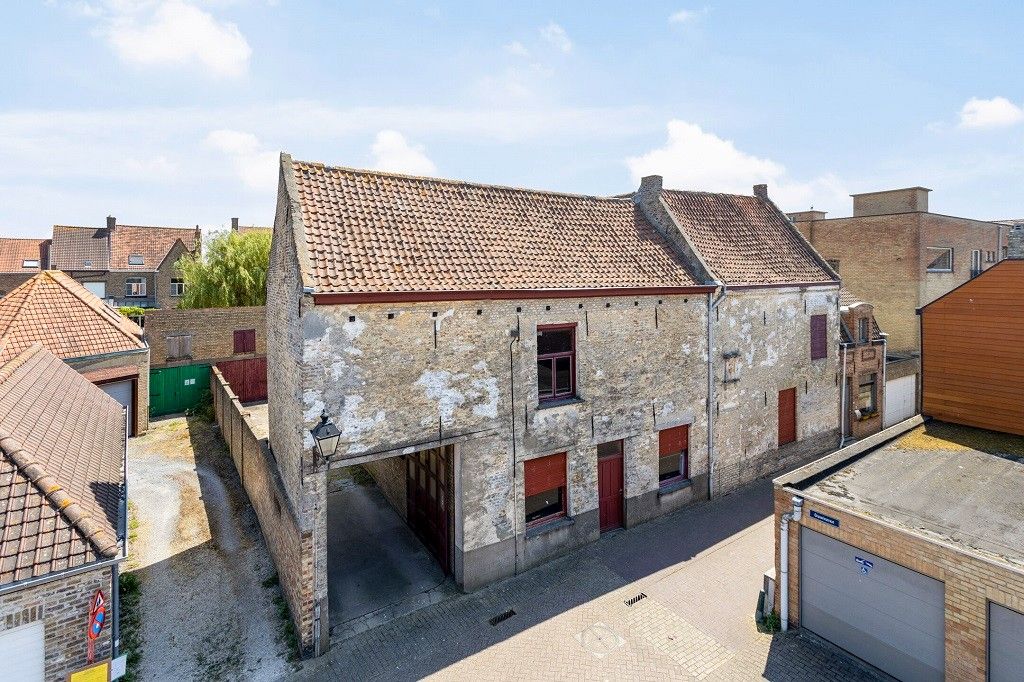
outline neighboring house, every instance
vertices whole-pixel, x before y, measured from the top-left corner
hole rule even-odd
[[[847,438],[859,439],[882,430],[883,416],[887,408],[885,397],[886,335],[881,332],[873,315],[873,305],[859,300],[844,287],[840,296],[840,333],[842,374],[845,378],[845,393],[840,397],[841,412],[843,416],[842,433],[844,442]]]
[[[781,577],[773,594],[786,624],[813,633],[900,680],[1020,680],[1024,666],[1024,507],[1019,500],[1024,484],[1024,444],[1020,438],[934,421],[923,424],[919,416],[775,480],[776,575]],[[781,576],[787,575],[788,598],[783,597]],[[992,273],[1007,269],[1001,263]]]
[[[210,366],[217,365],[231,384],[237,396],[244,402],[266,399],[266,309],[262,306],[196,309],[165,309],[149,311],[146,315],[145,337],[150,347],[150,416],[177,413],[197,406],[209,388]]]
[[[327,642],[327,470],[362,463],[439,563],[464,590],[471,590],[598,538],[602,531],[632,526],[835,447],[838,440],[838,280],[758,186],[754,197],[662,190],[660,177],[648,177],[634,196],[601,198],[387,174],[298,162],[283,154],[268,284],[267,331],[270,447],[304,538],[274,549],[284,586],[304,649],[322,651]],[[339,442],[321,459],[310,432],[322,416],[340,430]]]
[[[50,255],[50,267],[67,273],[99,297],[115,306],[134,306],[146,308],[160,308],[175,307],[184,290],[184,283],[173,267],[181,257],[195,253],[200,243],[199,228],[143,227],[117,224],[115,218],[108,216],[105,228],[79,227],[54,225]]]
[[[250,233],[265,233],[269,234],[273,232],[273,227],[261,226],[245,226],[239,224],[239,218],[233,217],[231,220],[231,230],[242,235]]]
[[[149,349],[143,340],[143,332],[137,325],[118,313],[63,272],[48,270],[36,275],[0,300],[0,363],[9,360],[37,341],[129,409],[129,430],[131,435],[140,434],[148,428]]]
[[[853,217],[827,219],[824,211],[805,211],[788,214],[796,226],[822,256],[834,266],[846,287],[856,296],[874,304],[876,319],[889,336],[889,351],[900,354],[920,352],[920,339],[915,310],[999,262],[1006,241],[1007,227],[997,223],[931,213],[928,209],[928,189],[921,187],[908,188],[853,195]]]
[[[45,239],[4,238],[0,237],[0,298],[5,295],[34,275],[48,268],[49,246],[51,240]]]
[[[4,512],[0,538],[0,653],[5,679],[29,682],[69,679],[68,675],[86,666],[90,605],[99,590],[106,602],[105,626],[95,642],[96,662],[112,657],[112,624],[118,620],[116,591],[117,567],[125,557],[126,500],[125,493],[125,409],[42,346],[34,344],[0,362],[0,509]]]
[[[1024,227],[1016,226],[1010,234],[1007,259],[919,310],[922,332],[922,413],[949,422],[1024,435],[1024,309]]]

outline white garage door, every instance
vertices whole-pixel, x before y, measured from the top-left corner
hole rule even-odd
[[[84,285],[86,289],[97,296],[102,299],[106,297],[105,292],[105,282],[86,282]]]
[[[132,396],[132,380],[104,384],[100,386],[103,391],[112,397],[123,406],[128,407],[128,425],[133,424]],[[132,429],[129,425],[129,433]]]
[[[1024,615],[996,604],[990,604],[989,615],[989,681],[994,682],[1002,682],[1019,681],[1024,673]]]
[[[0,659],[3,663],[3,679],[31,682],[42,682],[44,678],[44,625],[41,620],[9,630],[0,630]]]
[[[916,388],[917,374],[886,381],[883,426],[887,427],[916,415]]]
[[[925,680],[943,680],[945,652],[944,625],[944,586],[941,582],[801,526],[800,615],[801,626],[826,639],[874,666],[905,682]]]

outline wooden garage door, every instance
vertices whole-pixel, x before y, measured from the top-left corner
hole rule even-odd
[[[450,570],[449,552],[450,544],[450,470],[453,452],[452,445],[423,451],[407,455],[407,521],[414,532],[440,564],[446,575]]]
[[[989,613],[989,681],[994,682],[1020,681],[1024,675],[1024,614],[996,604],[990,604]]]
[[[802,626],[898,679],[908,682],[943,679],[945,654],[944,625],[944,586],[941,582],[801,526],[800,553],[800,622]]]
[[[8,630],[0,630],[0,661],[3,661],[3,679],[29,682],[42,682],[44,678],[44,621],[37,621],[32,623]],[[86,647],[84,633],[82,639],[82,648]]]

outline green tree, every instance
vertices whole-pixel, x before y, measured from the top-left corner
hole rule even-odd
[[[176,268],[184,281],[184,291],[178,308],[199,308],[245,306],[261,306],[266,304],[266,282],[269,260],[271,237],[269,232],[260,231],[247,233],[227,232],[217,232],[203,245],[202,254],[192,257],[186,256],[178,261]]]

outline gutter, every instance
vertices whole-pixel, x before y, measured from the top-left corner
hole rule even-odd
[[[115,557],[47,574],[30,578],[0,586],[0,596],[45,584],[53,581],[104,568],[114,566],[127,559],[127,554],[122,547],[121,553]]]
[[[150,349],[147,343],[146,346],[141,348],[91,355],[79,356],[63,359],[65,363],[70,365],[78,362],[88,362],[112,358],[122,356],[147,353]]]
[[[701,294],[714,292],[715,286],[692,286],[650,287],[621,287],[514,289],[428,290],[381,292],[311,292],[316,305],[374,303],[430,302],[445,301],[554,299],[567,298],[608,297],[616,296],[620,297]]]

